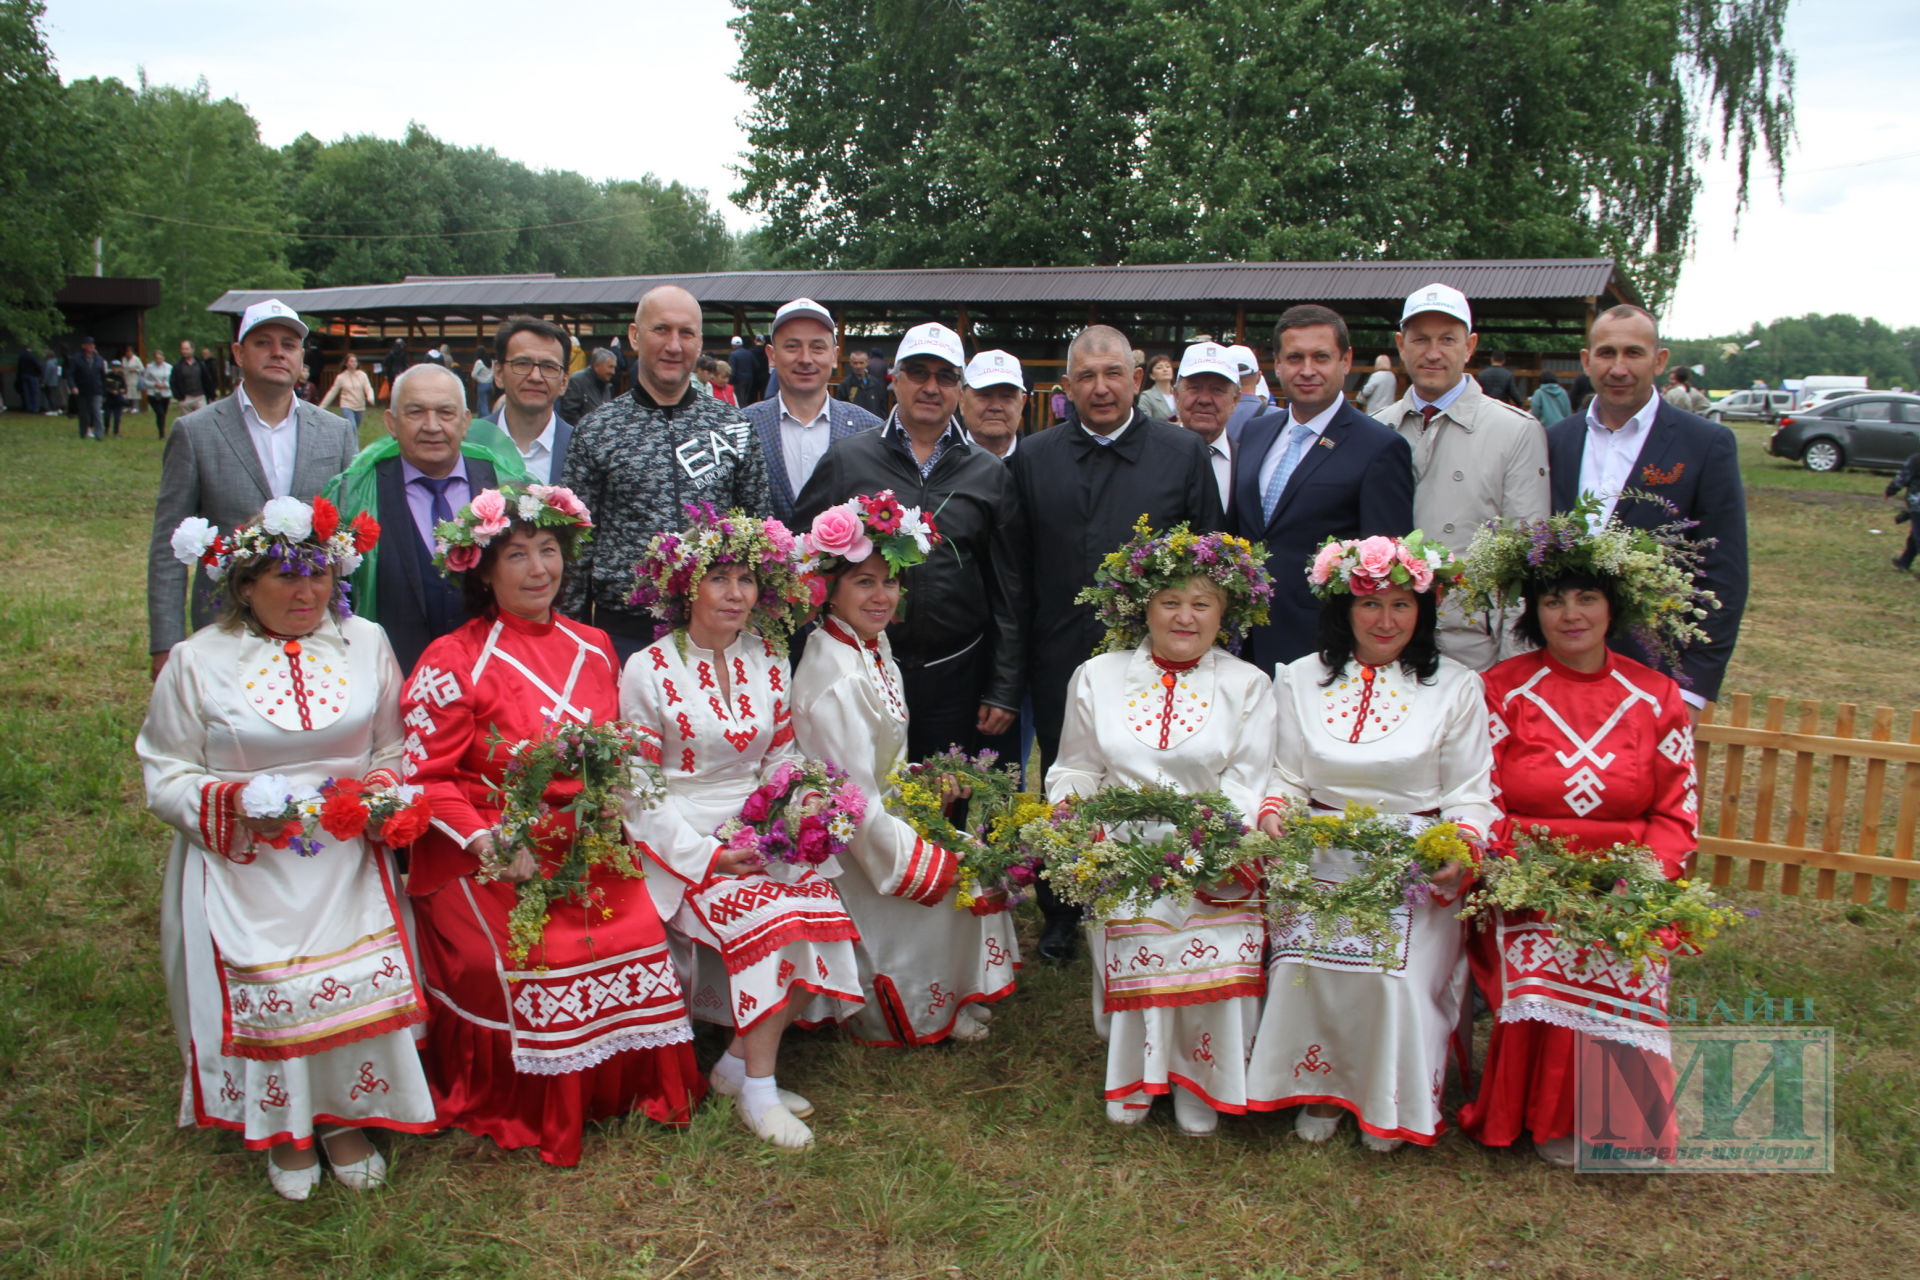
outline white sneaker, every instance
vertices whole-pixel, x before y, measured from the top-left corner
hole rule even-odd
[[[1310,1143],[1323,1143],[1331,1139],[1340,1127],[1341,1115],[1322,1117],[1313,1115],[1307,1107],[1302,1107],[1297,1114],[1294,1127],[1296,1136]]]
[[[1182,1133],[1195,1137],[1210,1136],[1216,1131],[1220,1113],[1203,1099],[1182,1088],[1174,1087],[1173,1092],[1173,1108],[1177,1124]]]
[[[1553,1166],[1570,1168],[1576,1166],[1578,1138],[1572,1134],[1563,1137],[1547,1140],[1535,1140],[1534,1149],[1538,1157],[1543,1161]]]
[[[809,1117],[814,1113],[814,1106],[809,1100],[784,1088],[779,1088],[778,1093],[780,1102],[794,1117],[802,1119]],[[728,1078],[717,1065],[709,1074],[709,1082],[714,1092],[722,1096],[738,1098],[742,1085],[741,1080]]]
[[[991,1035],[991,1028],[984,1021],[968,1016],[964,1011],[956,1019],[950,1033],[952,1040],[969,1043],[983,1041]]]
[[[783,1104],[775,1104],[764,1112],[757,1121],[749,1117],[745,1107],[736,1105],[736,1109],[746,1127],[767,1143],[785,1149],[796,1150],[808,1148],[813,1142],[812,1131]]]
[[[1108,1120],[1116,1124],[1132,1126],[1140,1124],[1149,1114],[1150,1106],[1131,1107],[1119,1100],[1109,1100],[1106,1104],[1106,1111]]]
[[[283,1169],[274,1160],[270,1151],[267,1157],[268,1176],[273,1189],[284,1199],[297,1202],[307,1200],[321,1180],[321,1167],[317,1158],[314,1164],[303,1169]]]
[[[386,1184],[388,1167],[383,1155],[376,1148],[361,1160],[350,1163],[344,1163],[334,1160],[330,1149],[326,1147],[326,1138],[334,1135],[330,1133],[322,1136],[321,1145],[327,1156],[327,1163],[337,1181],[349,1189],[358,1192],[363,1192]]]
[[[1361,1137],[1363,1144],[1370,1150],[1381,1153],[1390,1153],[1405,1144],[1403,1139],[1382,1137],[1374,1134],[1368,1133],[1362,1130]]]

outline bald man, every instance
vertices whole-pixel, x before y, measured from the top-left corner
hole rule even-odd
[[[571,570],[560,611],[609,631],[621,661],[653,640],[653,619],[626,603],[634,585],[633,570],[654,534],[686,527],[685,503],[705,502],[722,512],[735,507],[762,518],[772,511],[768,475],[754,432],[737,407],[697,390],[692,376],[702,349],[703,319],[698,301],[682,287],[661,285],[642,296],[627,335],[635,356],[635,384],[630,392],[609,401],[576,425],[561,481],[587,505],[597,527]]]
[[[1025,439],[1008,464],[1025,533],[1015,541],[1025,549],[1029,601],[1028,680],[1038,742],[1049,767],[1058,757],[1068,683],[1073,671],[1093,654],[1104,633],[1090,606],[1074,604],[1075,595],[1091,584],[1100,560],[1130,539],[1133,524],[1143,513],[1156,530],[1186,521],[1196,533],[1219,530],[1223,511],[1207,444],[1193,432],[1134,413],[1142,372],[1132,361],[1132,345],[1118,329],[1096,325],[1080,331],[1068,349],[1064,388],[1077,417]],[[1048,922],[1038,947],[1043,958],[1062,962],[1073,955],[1079,912],[1041,896]]]

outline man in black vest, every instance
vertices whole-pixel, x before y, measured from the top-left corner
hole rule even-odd
[[[381,540],[353,580],[355,610],[379,622],[386,632],[402,671],[410,671],[427,645],[467,620],[461,593],[441,576],[433,564],[433,529],[484,490],[523,479],[517,458],[506,459],[481,446],[465,444],[470,417],[462,377],[441,365],[422,363],[408,368],[393,384],[386,422],[398,452],[385,442],[373,443],[328,489],[345,523],[361,510],[370,510],[382,528]]]

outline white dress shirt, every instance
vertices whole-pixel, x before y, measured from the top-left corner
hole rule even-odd
[[[523,449],[515,439],[514,445],[521,457],[529,481],[535,483],[552,484],[551,471],[553,456],[553,446],[557,428],[557,413],[551,410],[546,424],[538,435]],[[507,432],[503,421],[500,429]]]
[[[791,489],[796,495],[802,490],[830,441],[830,403],[823,399],[818,415],[810,420],[802,420],[791,411],[781,395],[779,426],[783,456]]]
[[[274,497],[290,496],[297,449],[297,400],[290,400],[287,415],[281,422],[270,424],[265,422],[247,395],[243,383],[234,387],[243,418]]]
[[[1229,502],[1231,487],[1231,458],[1232,442],[1223,429],[1215,439],[1207,443],[1210,461],[1219,491],[1223,512]]]
[[[1136,415],[1130,409],[1127,418],[1118,426],[1109,432],[1101,433],[1094,431],[1083,422],[1080,423],[1082,430],[1092,437],[1104,437],[1109,443],[1116,442],[1130,427]]]
[[[1258,475],[1257,495],[1264,495],[1268,484],[1284,453],[1293,425],[1301,425],[1315,437],[1321,436],[1341,406],[1342,398],[1337,398],[1326,409],[1303,423],[1297,423],[1288,408],[1288,426],[1279,433],[1262,460]],[[1303,448],[1299,460],[1304,461],[1306,454]],[[1310,441],[1306,448],[1313,447]]]
[[[1598,494],[1602,499],[1602,510],[1590,523],[1596,529],[1612,516],[1621,490],[1631,486],[1633,472],[1660,404],[1657,391],[1625,425],[1615,431],[1604,425],[1597,414],[1598,397],[1589,402],[1586,414],[1587,434],[1579,472],[1580,492]]]

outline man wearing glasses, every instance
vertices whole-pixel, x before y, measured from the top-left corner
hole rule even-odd
[[[897,406],[882,428],[850,435],[830,443],[796,501],[796,529],[806,529],[821,511],[858,495],[892,490],[903,505],[921,508],[943,537],[924,563],[906,570],[902,578],[906,601],[887,634],[901,672],[908,717],[908,755],[917,760],[955,745],[972,752],[993,745],[1014,726],[1022,699],[1025,660],[1024,595],[1018,572],[1026,557],[1008,469],[993,455],[970,442],[956,415],[965,358],[958,333],[931,322],[908,330],[895,356]]]
[[[698,391],[692,374],[702,353],[704,323],[699,303],[685,288],[663,284],[642,297],[627,335],[636,357],[634,388],[597,409],[575,432],[559,480],[585,503],[595,522],[595,536],[578,554],[560,604],[561,613],[607,630],[622,661],[655,639],[653,618],[628,602],[634,587],[633,566],[644,558],[653,535],[686,527],[686,505],[705,502],[721,513],[735,507],[760,518],[771,514],[771,498],[767,470],[757,438],[737,407]]]
[[[502,398],[495,418],[521,459],[529,480],[536,483],[556,483],[564,471],[566,456],[574,428],[555,411],[555,403],[567,387],[566,363],[570,346],[570,336],[556,324],[529,315],[509,316],[494,333],[495,385]],[[505,445],[482,439],[483,433],[476,433],[475,439],[499,448]]]

